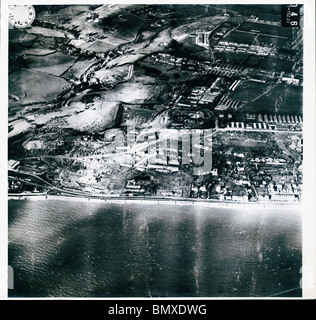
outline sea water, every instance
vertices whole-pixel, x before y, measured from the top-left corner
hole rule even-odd
[[[14,289],[7,290],[9,297],[268,297],[301,296],[300,284],[302,259],[302,251],[301,212],[297,206],[271,206],[267,207],[250,205],[216,206],[206,207],[194,205],[146,204],[129,203],[123,204],[113,204],[99,202],[48,199],[35,201],[29,200],[9,200],[8,211],[8,253],[9,265],[14,269]]]

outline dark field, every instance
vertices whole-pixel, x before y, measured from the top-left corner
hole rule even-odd
[[[247,31],[255,30],[261,32],[259,33],[265,34],[290,38],[292,33],[292,29],[290,28],[282,27],[278,27],[274,25],[265,24],[246,21],[241,24],[241,25],[238,29],[238,30]]]
[[[249,33],[244,32],[232,31],[223,39],[225,41],[239,43],[250,44],[248,45],[252,44],[256,36],[255,34]]]
[[[245,114],[246,112],[253,113],[262,113],[271,114],[275,113],[280,114],[293,114],[301,115],[303,112],[303,99],[302,95],[303,91],[302,87],[288,86],[284,84],[280,84],[266,94],[254,101],[245,105],[242,110]]]
[[[288,43],[288,39],[277,37],[272,37],[265,35],[259,35],[257,38],[256,42],[261,45],[267,44],[271,44],[277,47],[281,47],[282,48]]]

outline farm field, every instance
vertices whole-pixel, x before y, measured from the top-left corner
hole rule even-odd
[[[25,69],[21,69],[13,72],[9,75],[9,89],[11,94],[18,97],[20,104],[29,104],[43,102],[47,101],[47,102],[51,101],[68,86],[68,82],[62,78],[38,72]],[[12,103],[17,105],[17,102]]]
[[[88,69],[88,67],[96,62],[96,59],[91,59],[87,60],[83,59],[81,60],[79,59],[74,63],[70,69],[66,71],[63,75],[64,78],[71,79],[76,78],[74,79],[79,79],[82,74]]]
[[[54,53],[50,54],[39,57],[34,55],[28,56],[29,63],[28,68],[32,71],[37,71],[49,74],[56,76],[60,76],[69,68],[73,65],[78,58],[73,56],[67,55],[63,53],[59,52]]]

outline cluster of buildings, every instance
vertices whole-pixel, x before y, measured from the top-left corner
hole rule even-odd
[[[204,86],[200,86],[194,87],[188,97],[184,98],[185,97],[181,96],[176,100],[175,105],[179,107],[190,107],[194,106],[201,105],[213,104],[220,95],[221,95],[222,91],[222,80],[221,78],[217,78],[210,87]]]
[[[249,174],[253,174],[252,183],[256,191],[259,201],[295,201],[299,200],[301,191],[299,182],[302,177],[298,175],[293,175],[293,167],[288,164],[284,159],[251,159],[253,160],[248,170]]]
[[[150,56],[150,57],[154,62],[155,63],[160,63],[167,64],[173,66],[180,67],[183,69],[185,69],[193,71],[197,71],[201,70],[205,67],[203,62],[195,61],[185,57],[179,57],[175,55],[173,55],[169,53],[163,52],[158,52],[160,53],[155,53]],[[147,61],[150,62],[152,61]]]
[[[247,22],[251,22],[264,24],[278,26],[280,27],[281,26],[281,22],[277,21],[271,21],[260,19],[258,18],[260,17],[257,17],[253,15],[251,16],[247,19],[246,20]]]
[[[227,63],[215,63],[207,68],[209,74],[217,76],[230,78],[235,77],[239,77],[242,72],[244,69],[244,67],[240,65],[234,65]]]
[[[228,157],[224,166],[221,170],[220,176],[217,170],[213,168],[212,175],[212,179],[207,190],[207,197],[222,200],[243,201],[298,201],[301,195],[300,184],[299,182],[302,177],[293,173],[294,169],[292,164],[288,164],[285,159],[271,158],[263,158],[247,159],[238,155],[240,161],[232,160]],[[192,189],[192,195],[198,196],[199,189],[195,185]]]
[[[217,199],[221,200],[240,201],[244,202],[249,200],[251,197],[255,198],[255,192],[250,181],[249,180],[245,170],[245,165],[243,160],[244,154],[237,155],[234,158],[228,157],[223,168],[221,168],[221,174],[218,173],[219,170],[213,169],[212,174],[212,181],[209,187],[209,198]]]
[[[224,111],[230,108],[235,109],[240,105],[241,101],[237,100],[233,100],[227,97],[229,96],[225,95],[224,94],[215,108],[216,111]]]
[[[250,54],[254,55],[263,56],[275,55],[276,51],[276,49],[275,48],[271,46],[267,46],[251,45],[243,43],[239,43],[224,41],[219,41],[214,47],[214,51],[223,52],[229,52],[238,54],[242,53],[246,54]]]
[[[247,114],[247,122],[239,121],[227,123],[227,128],[232,129],[241,129],[264,130],[272,130],[285,131],[289,130],[296,131],[302,131],[303,121],[302,116],[298,115],[260,115],[253,115]]]
[[[197,45],[207,48],[209,48],[210,43],[209,42],[209,37],[211,32],[198,32],[195,37],[196,37],[195,40]]]

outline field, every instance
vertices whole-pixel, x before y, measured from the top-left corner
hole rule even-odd
[[[39,48],[35,48],[33,49],[29,49],[25,50],[25,54],[31,56],[46,56],[54,53],[57,51],[54,49],[49,49]]]
[[[129,65],[122,65],[124,66],[114,67],[110,69],[106,69],[104,68],[99,70],[95,72],[95,77],[99,79],[101,82],[108,81],[116,82],[117,80],[121,80],[125,78],[128,74],[129,70]]]
[[[74,78],[79,79],[82,74],[87,70],[89,66],[96,62],[96,60],[95,59],[91,59],[89,60],[77,60],[69,70],[65,73],[63,75],[64,78],[70,79]]]
[[[282,114],[293,114],[302,115],[302,88],[298,87],[291,86],[287,86],[284,84],[278,84],[275,88],[255,101],[247,104],[243,107],[241,111],[247,113],[256,113],[275,114],[273,113]]]
[[[260,63],[258,66],[264,69],[271,70],[273,70],[277,72],[281,71],[290,72],[292,71],[292,68],[295,62],[286,60],[282,60],[274,58],[269,57],[267,58],[261,59]]]
[[[28,104],[49,101],[51,101],[66,88],[68,87],[68,82],[61,78],[46,74],[24,69],[20,69],[22,70],[15,71],[9,75],[9,90],[10,94],[17,96],[20,100],[20,104]]]
[[[242,23],[238,29],[239,30],[244,31],[248,31],[254,30],[258,31],[262,34],[266,34],[275,36],[291,38],[292,29],[290,28],[282,27],[278,27],[274,25],[265,24],[246,21]]]
[[[140,127],[145,124],[149,122],[152,117],[154,113],[153,110],[150,109],[143,105],[139,105],[139,106],[135,105],[129,106],[131,105],[124,105],[122,120],[121,125],[124,126],[131,124],[131,125],[135,125],[136,128]]]
[[[227,52],[221,52],[215,51],[214,53],[215,59],[220,59],[225,62],[238,65],[251,66],[247,63],[248,57],[249,59],[249,54],[245,53],[235,54],[237,53]]]
[[[19,134],[24,132],[31,128],[32,126],[29,122],[23,119],[19,119],[14,121],[9,124],[9,129],[8,138],[10,138],[18,135]]]
[[[235,91],[230,93],[229,97],[234,100],[245,101],[250,101],[254,99],[263,93],[267,90],[268,86],[267,84],[253,81],[241,81],[239,85],[237,87]]]
[[[81,14],[84,12],[88,11],[88,6],[72,5],[73,6],[68,6],[57,11],[53,13],[48,13],[44,11],[41,12],[37,12],[37,16],[43,21],[47,21],[57,23],[61,23],[59,22],[66,20],[64,19],[69,19]],[[37,10],[37,7],[35,7],[35,10]]]
[[[95,41],[92,45],[87,48],[89,50],[98,53],[105,53],[113,49],[113,47],[114,49],[116,44],[111,43],[103,41]]]
[[[32,71],[37,71],[48,74],[56,76],[60,76],[69,68],[74,64],[77,58],[72,56],[67,55],[60,52],[56,52],[51,54],[45,55],[40,57],[32,55],[28,56],[29,63],[28,68]]]
[[[258,44],[262,45],[266,44],[270,44],[270,43],[276,47],[278,47],[282,48],[287,44],[288,40],[288,39],[277,37],[272,37],[264,35],[259,35],[257,38]]]
[[[145,85],[138,83],[125,83],[120,85],[119,85],[114,89],[108,92],[101,93],[101,100],[108,102],[121,102],[137,104],[156,101],[159,97],[161,95],[165,93],[165,87],[156,85]]]
[[[104,129],[112,127],[114,124],[118,108],[118,104],[115,102],[109,102],[96,98],[92,104],[91,104],[89,109],[86,109],[82,112],[76,112],[67,118],[68,127],[80,131],[84,131],[95,132],[104,130]],[[80,102],[75,104],[81,104]]]
[[[54,30],[46,28],[35,26],[34,26],[27,30],[29,31],[26,32],[37,35],[42,35],[46,37],[62,38],[66,38],[66,37],[65,33],[57,30]]]
[[[251,33],[242,32],[236,31],[231,31],[228,35],[223,38],[223,41],[225,41],[239,43],[249,44],[249,45],[253,43],[256,36],[255,34]]]
[[[183,38],[186,36],[195,32],[202,31],[206,31],[204,32],[210,31],[216,26],[228,18],[224,16],[216,16],[214,17],[206,17],[202,18],[197,21],[191,23],[183,24],[179,27],[174,28],[171,32],[172,38],[176,39],[177,41],[177,38]]]

